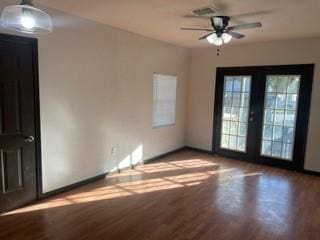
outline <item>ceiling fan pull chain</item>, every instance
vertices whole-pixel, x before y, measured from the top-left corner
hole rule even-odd
[[[217,51],[217,56],[220,56],[220,46],[218,46]]]

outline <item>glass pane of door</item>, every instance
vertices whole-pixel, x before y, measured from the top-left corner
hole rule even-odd
[[[225,76],[224,79],[223,105],[222,106],[223,111],[222,118],[221,138],[220,147],[224,149],[234,150],[235,151],[246,152],[247,142],[248,117],[250,100],[251,76]]]
[[[301,76],[297,75],[268,75],[266,81],[264,111],[262,136],[261,155],[284,160],[292,161],[293,155],[295,133],[297,113],[298,100]]]

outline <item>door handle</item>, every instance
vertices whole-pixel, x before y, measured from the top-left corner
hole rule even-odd
[[[25,138],[25,142],[28,143],[33,143],[35,140],[34,136],[26,136]]]
[[[23,140],[27,143],[31,143],[35,142],[35,137],[31,135],[29,136],[28,136],[21,134],[17,134],[12,136],[15,137],[25,139]],[[13,135],[6,135],[10,137]]]
[[[249,120],[251,122],[253,122],[254,118],[255,111],[254,113],[254,111],[250,111],[250,115]]]

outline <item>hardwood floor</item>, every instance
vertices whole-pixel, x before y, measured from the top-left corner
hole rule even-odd
[[[0,216],[0,239],[6,240],[33,239],[114,239],[118,240],[125,239],[162,239],[167,240],[190,239],[239,239],[243,240],[254,239],[287,239],[291,240],[320,239],[320,178],[318,177],[270,167],[251,164],[239,161],[215,157],[202,153],[187,150],[167,157],[158,161],[122,173],[109,176],[103,180],[38,203]]]

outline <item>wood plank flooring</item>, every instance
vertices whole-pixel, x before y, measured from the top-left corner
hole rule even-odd
[[[320,178],[295,172],[228,159],[215,157],[202,153],[186,150],[145,165],[118,174],[110,175],[105,179],[38,203],[0,216],[0,240],[56,239],[60,240],[69,239],[97,239],[120,240],[124,239],[155,240],[159,239],[168,240],[208,239],[213,240],[228,239],[232,240],[267,239],[305,240],[320,239]]]

